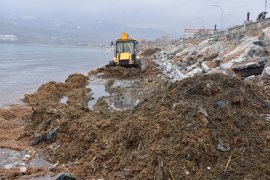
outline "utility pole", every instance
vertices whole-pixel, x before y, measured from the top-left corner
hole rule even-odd
[[[224,15],[223,8],[221,6],[215,5],[211,5],[213,6],[220,9],[221,13],[221,30],[223,30],[223,25]]]
[[[265,0],[265,12],[267,12],[267,0]]]

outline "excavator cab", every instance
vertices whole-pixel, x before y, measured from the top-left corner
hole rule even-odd
[[[141,68],[141,61],[138,55],[138,42],[135,40],[128,37],[130,36],[126,33],[123,33],[122,37],[120,39],[116,40],[114,50],[114,56],[113,60],[109,62],[109,65],[113,66],[132,67]]]

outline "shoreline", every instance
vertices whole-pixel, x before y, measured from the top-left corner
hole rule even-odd
[[[24,42],[16,43],[12,43],[0,42],[0,44],[7,45],[16,45],[29,46],[46,47],[50,47],[67,48],[72,48],[89,49],[105,49],[109,47],[110,46],[106,47],[105,45],[99,46],[101,45],[93,45],[95,44],[87,46],[86,46],[70,44],[51,44],[35,43],[22,43]],[[102,43],[100,44],[104,44],[106,43]]]
[[[32,93],[36,91],[39,86],[49,81],[58,81],[63,82],[68,75],[74,72],[82,73],[86,74],[89,69],[95,69],[106,63],[108,58],[111,54],[110,52],[106,52],[101,49],[89,49],[91,50],[83,49],[60,49],[56,47],[47,48],[45,47],[40,47],[22,46],[24,47],[9,45],[7,47],[3,47],[3,54],[1,60],[3,60],[2,64],[0,81],[3,87],[1,88],[0,92],[2,96],[0,96],[0,105],[8,106],[13,104],[20,103],[19,99],[23,99],[25,93]],[[78,65],[79,59],[81,63]],[[64,53],[68,50],[67,54]]]

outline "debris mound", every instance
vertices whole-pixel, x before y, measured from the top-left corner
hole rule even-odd
[[[58,103],[63,96],[68,96],[69,98],[69,102],[74,104],[75,103],[79,103],[75,100],[82,96],[84,96],[79,100],[86,99],[85,97],[90,90],[85,88],[88,83],[88,79],[90,78],[81,74],[71,74],[65,81],[65,83],[61,83],[55,82],[54,81],[41,85],[35,93],[31,94],[26,94],[24,100],[27,104],[35,106],[35,105],[46,106]]]
[[[127,79],[138,78],[142,73],[140,69],[138,68],[129,68],[118,66],[105,66],[103,67],[98,69],[94,71],[90,71],[89,74],[90,75],[96,75],[100,73],[102,73],[103,78],[113,78],[122,80],[123,79]]]
[[[75,119],[69,116],[67,112],[57,117],[62,123],[58,130],[57,138],[45,143],[51,143],[55,142],[60,145],[57,149],[48,151],[51,158],[62,163],[75,162],[69,169],[79,178],[131,179],[195,179],[202,178],[225,179],[251,179],[255,178],[266,179],[270,174],[269,162],[270,158],[270,136],[269,132],[270,92],[264,88],[247,84],[240,80],[222,75],[216,74],[197,76],[167,85],[142,102],[132,110],[123,113],[117,112],[109,119],[104,119],[100,115],[90,111]],[[45,149],[49,144],[41,144]],[[49,129],[55,128],[52,122]]]
[[[91,97],[90,93],[91,89],[87,88],[88,80],[90,78],[81,74],[73,74],[68,77],[64,83],[49,82],[41,86],[35,93],[31,94],[25,95],[24,101],[32,107],[32,113],[29,113],[29,122],[25,129],[26,133],[24,134],[28,137],[31,137],[32,141],[32,146],[37,145],[44,141],[47,142],[54,138],[58,134],[59,130],[59,126],[67,120],[66,116],[72,119],[80,118],[85,112],[89,111],[88,106],[88,102]],[[67,101],[63,103],[60,100],[65,97]],[[61,119],[61,121],[58,120]]]

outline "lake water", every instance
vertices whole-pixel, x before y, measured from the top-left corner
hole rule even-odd
[[[112,52],[108,52],[103,49],[80,48],[58,47],[39,46],[4,44],[0,44],[0,106],[3,107],[20,103],[24,96],[24,94],[33,92],[42,84],[51,81],[59,81],[63,82],[67,77],[69,75],[73,73],[86,73],[103,65],[108,63],[108,62],[112,57]]]

